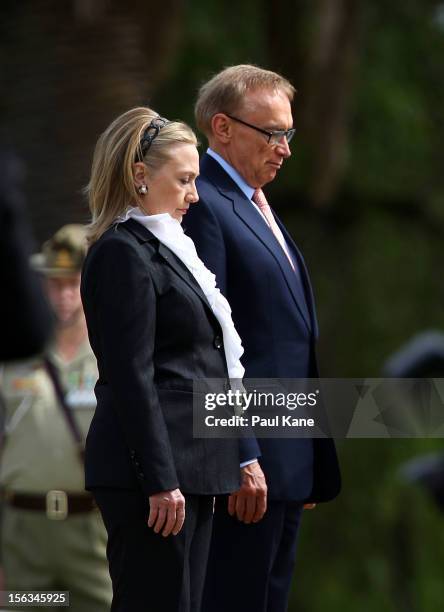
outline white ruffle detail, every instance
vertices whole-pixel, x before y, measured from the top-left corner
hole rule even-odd
[[[169,214],[165,213],[153,215],[146,215],[137,207],[133,207],[115,221],[119,223],[126,221],[131,218],[144,226],[156,236],[160,242],[170,249],[188,268],[203,291],[213,311],[221,326],[223,334],[223,341],[229,376],[230,379],[242,379],[245,371],[239,359],[244,352],[240,338],[235,328],[231,315],[231,309],[228,302],[217,287],[215,275],[209,270],[198,256],[194,243],[190,237],[186,236],[180,223]]]

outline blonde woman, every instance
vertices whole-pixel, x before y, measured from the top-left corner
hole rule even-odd
[[[87,439],[86,454],[86,484],[96,499],[108,532],[108,557],[114,593],[112,612],[133,612],[141,610],[199,612],[211,530],[213,496],[238,490],[240,474],[237,440],[194,439],[192,431],[192,379],[213,378],[241,378],[244,372],[239,360],[243,349],[231,319],[230,307],[215,285],[215,278],[196,255],[193,242],[182,233],[181,220],[198,200],[195,183],[199,168],[196,137],[187,125],[161,118],[149,108],[135,108],[118,117],[101,135],[96,146],[88,190],[92,221],[89,227],[90,247],[84,267],[81,290],[91,344],[98,360],[99,378],[96,385],[97,407]]]

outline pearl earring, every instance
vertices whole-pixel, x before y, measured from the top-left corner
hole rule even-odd
[[[142,185],[138,187],[138,190],[139,194],[144,195],[146,195],[148,193],[148,189],[147,185],[143,184]]]

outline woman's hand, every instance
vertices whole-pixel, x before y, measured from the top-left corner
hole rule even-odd
[[[154,532],[159,533],[162,529],[162,534],[165,538],[171,534],[176,535],[181,531],[185,518],[185,500],[179,488],[174,490],[162,492],[149,497],[150,511],[148,521],[148,527],[154,527]]]

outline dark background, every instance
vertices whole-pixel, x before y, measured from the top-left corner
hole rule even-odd
[[[321,334],[319,350],[323,376],[379,376],[384,360],[407,339],[424,329],[444,329],[443,301],[444,174],[442,144],[444,137],[444,3],[434,0],[240,0],[231,4],[222,0],[164,1],[70,0],[3,0],[0,12],[0,143],[16,150],[27,164],[26,194],[34,230],[40,243],[64,223],[88,221],[88,210],[81,191],[87,180],[96,137],[116,115],[135,105],[149,104],[166,117],[183,119],[193,124],[193,102],[198,86],[213,73],[230,64],[251,62],[284,73],[299,90],[293,107],[296,135],[292,143],[292,157],[265,193],[302,248],[311,272],[317,300]],[[300,612],[395,612],[431,612],[441,610],[444,597],[444,524],[438,511],[421,491],[401,481],[397,470],[404,459],[444,446],[441,440],[352,440],[339,443],[344,476],[344,490],[339,500],[305,515],[291,609]]]

